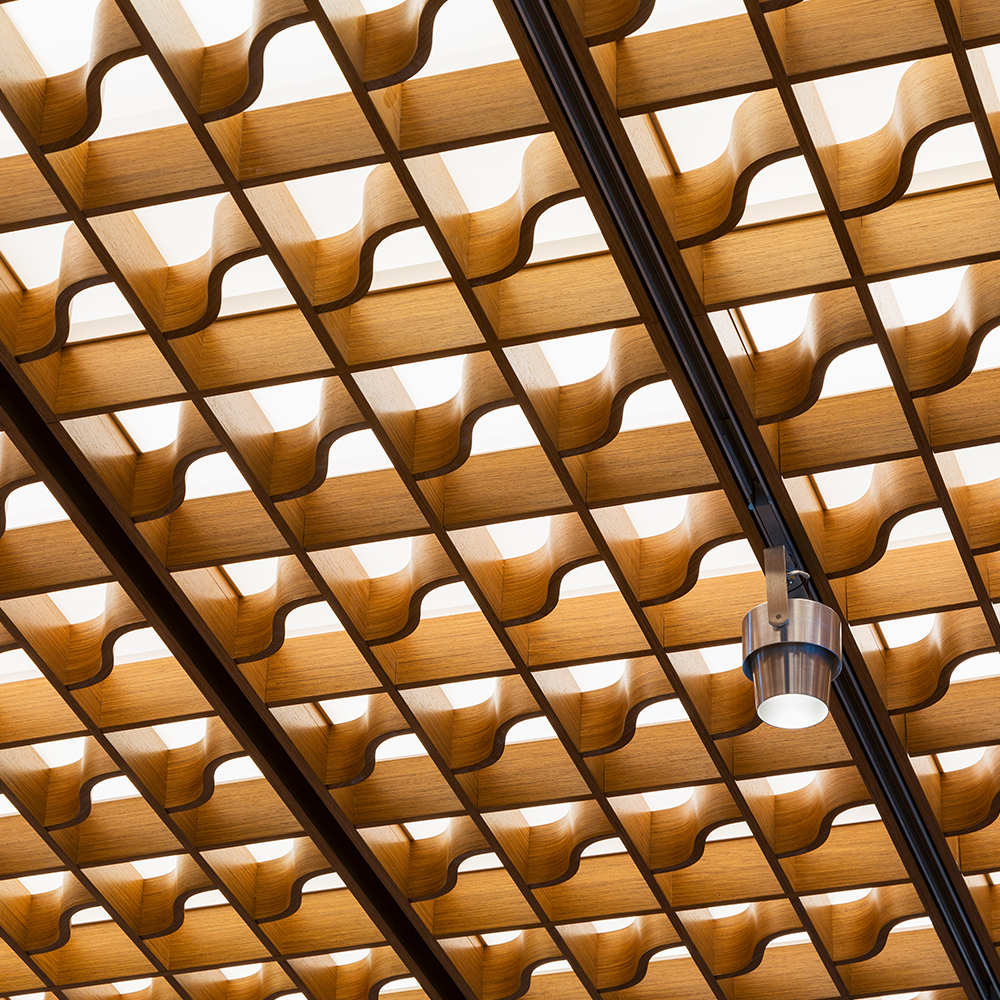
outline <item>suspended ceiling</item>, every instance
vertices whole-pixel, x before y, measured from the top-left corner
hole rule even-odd
[[[813,730],[785,733],[757,725],[737,645],[742,614],[764,597],[759,538],[513,5],[463,0],[366,10],[347,0],[14,2],[0,4],[0,353],[5,366],[0,471],[6,519],[0,542],[0,993],[68,1000],[260,1000],[297,993],[313,1000],[575,998],[975,998],[972,979],[841,708]],[[999,315],[999,9],[985,1],[695,3],[555,3],[556,16],[817,587],[849,623],[848,653],[978,941],[996,964],[993,872],[1000,869],[997,611],[1000,353],[987,335]]]

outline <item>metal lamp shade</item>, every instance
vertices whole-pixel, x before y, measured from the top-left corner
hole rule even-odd
[[[841,667],[841,643],[840,620],[832,609],[820,603],[804,600],[789,600],[789,622],[782,629],[775,629],[768,623],[768,607],[766,603],[757,606],[746,615],[743,624],[744,673],[753,680],[758,716],[767,724],[784,729],[806,728],[820,723],[827,716],[831,684]]]

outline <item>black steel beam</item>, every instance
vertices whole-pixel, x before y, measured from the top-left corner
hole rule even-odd
[[[388,938],[431,996],[443,1000],[468,1000],[466,993],[418,928],[415,921],[380,878],[346,828],[331,811],[332,800],[321,794],[304,774],[175,597],[138,548],[82,471],[78,468],[7,369],[0,364],[0,423],[27,459],[54,487],[55,494],[146,617],[162,625],[164,641],[171,647],[206,696],[288,803],[327,858],[332,860],[364,908]]]
[[[710,357],[627,170],[549,0],[509,0],[517,14],[625,248],[735,480],[743,500],[767,546],[783,545],[795,567],[804,566],[797,544],[782,515],[722,381]],[[863,690],[855,668],[847,659],[833,687],[909,850],[919,868],[954,946],[982,1000],[1000,1000],[1000,980],[997,976],[898,762]],[[807,581],[803,586],[809,599],[820,600],[815,587]]]

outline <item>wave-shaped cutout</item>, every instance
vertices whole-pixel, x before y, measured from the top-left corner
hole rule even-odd
[[[615,330],[610,343],[608,362],[603,370],[592,378],[559,388],[559,418],[558,445],[561,456],[567,457],[599,449],[610,442],[620,431],[622,417],[628,397],[639,388],[667,378],[667,373],[645,327],[629,326]]]
[[[429,900],[446,894],[455,887],[458,877],[458,868],[464,859],[491,849],[489,844],[470,816],[459,816],[451,819],[446,829],[432,837],[413,840],[397,826],[364,829],[363,837],[387,871],[392,872],[394,881],[409,901]]]
[[[666,603],[687,593],[697,583],[701,561],[711,548],[743,537],[743,531],[723,491],[692,494],[688,499],[683,520],[677,527],[663,534],[639,539],[639,577],[638,594],[641,605],[646,606]]]
[[[726,150],[713,163],[666,178],[662,194],[673,207],[675,237],[682,248],[704,244],[716,239],[735,228],[744,214],[747,193],[754,177],[767,166],[799,154],[798,142],[777,91],[772,89],[752,94],[736,109]]]
[[[816,403],[822,390],[826,372],[832,361],[848,350],[874,343],[875,339],[855,291],[849,288],[816,293],[810,304],[803,333],[790,343],[754,356],[754,389],[756,417],[759,423],[766,424],[788,419],[804,412]]]
[[[971,121],[972,117],[952,58],[946,54],[919,60],[904,73],[899,82],[893,110],[888,123],[872,135],[837,145],[837,156],[840,204],[844,218],[854,218],[882,210],[904,195],[912,179],[914,164],[921,145],[928,137],[945,128]]]
[[[824,512],[823,521],[824,552],[823,563],[829,577],[841,577],[860,572],[874,565],[885,553],[892,529],[901,519],[913,513],[937,506],[939,502],[921,459],[913,458],[880,463],[875,466],[870,486],[864,495],[853,503]]]
[[[313,553],[313,559],[339,602],[367,642],[372,645],[388,644],[409,635],[419,624],[421,603],[425,595],[438,586],[457,581],[460,577],[436,537],[432,535],[420,535],[413,538],[410,563],[396,573],[374,579],[369,578],[349,548],[332,549]]]

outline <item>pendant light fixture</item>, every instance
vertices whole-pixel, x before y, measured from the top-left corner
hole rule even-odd
[[[743,618],[743,671],[753,682],[758,716],[767,724],[782,729],[809,728],[827,717],[831,683],[841,669],[841,622],[834,610],[822,603],[803,599],[790,599],[788,593],[798,576],[806,576],[800,571],[787,571],[784,546],[765,549],[766,602],[755,607]]]

